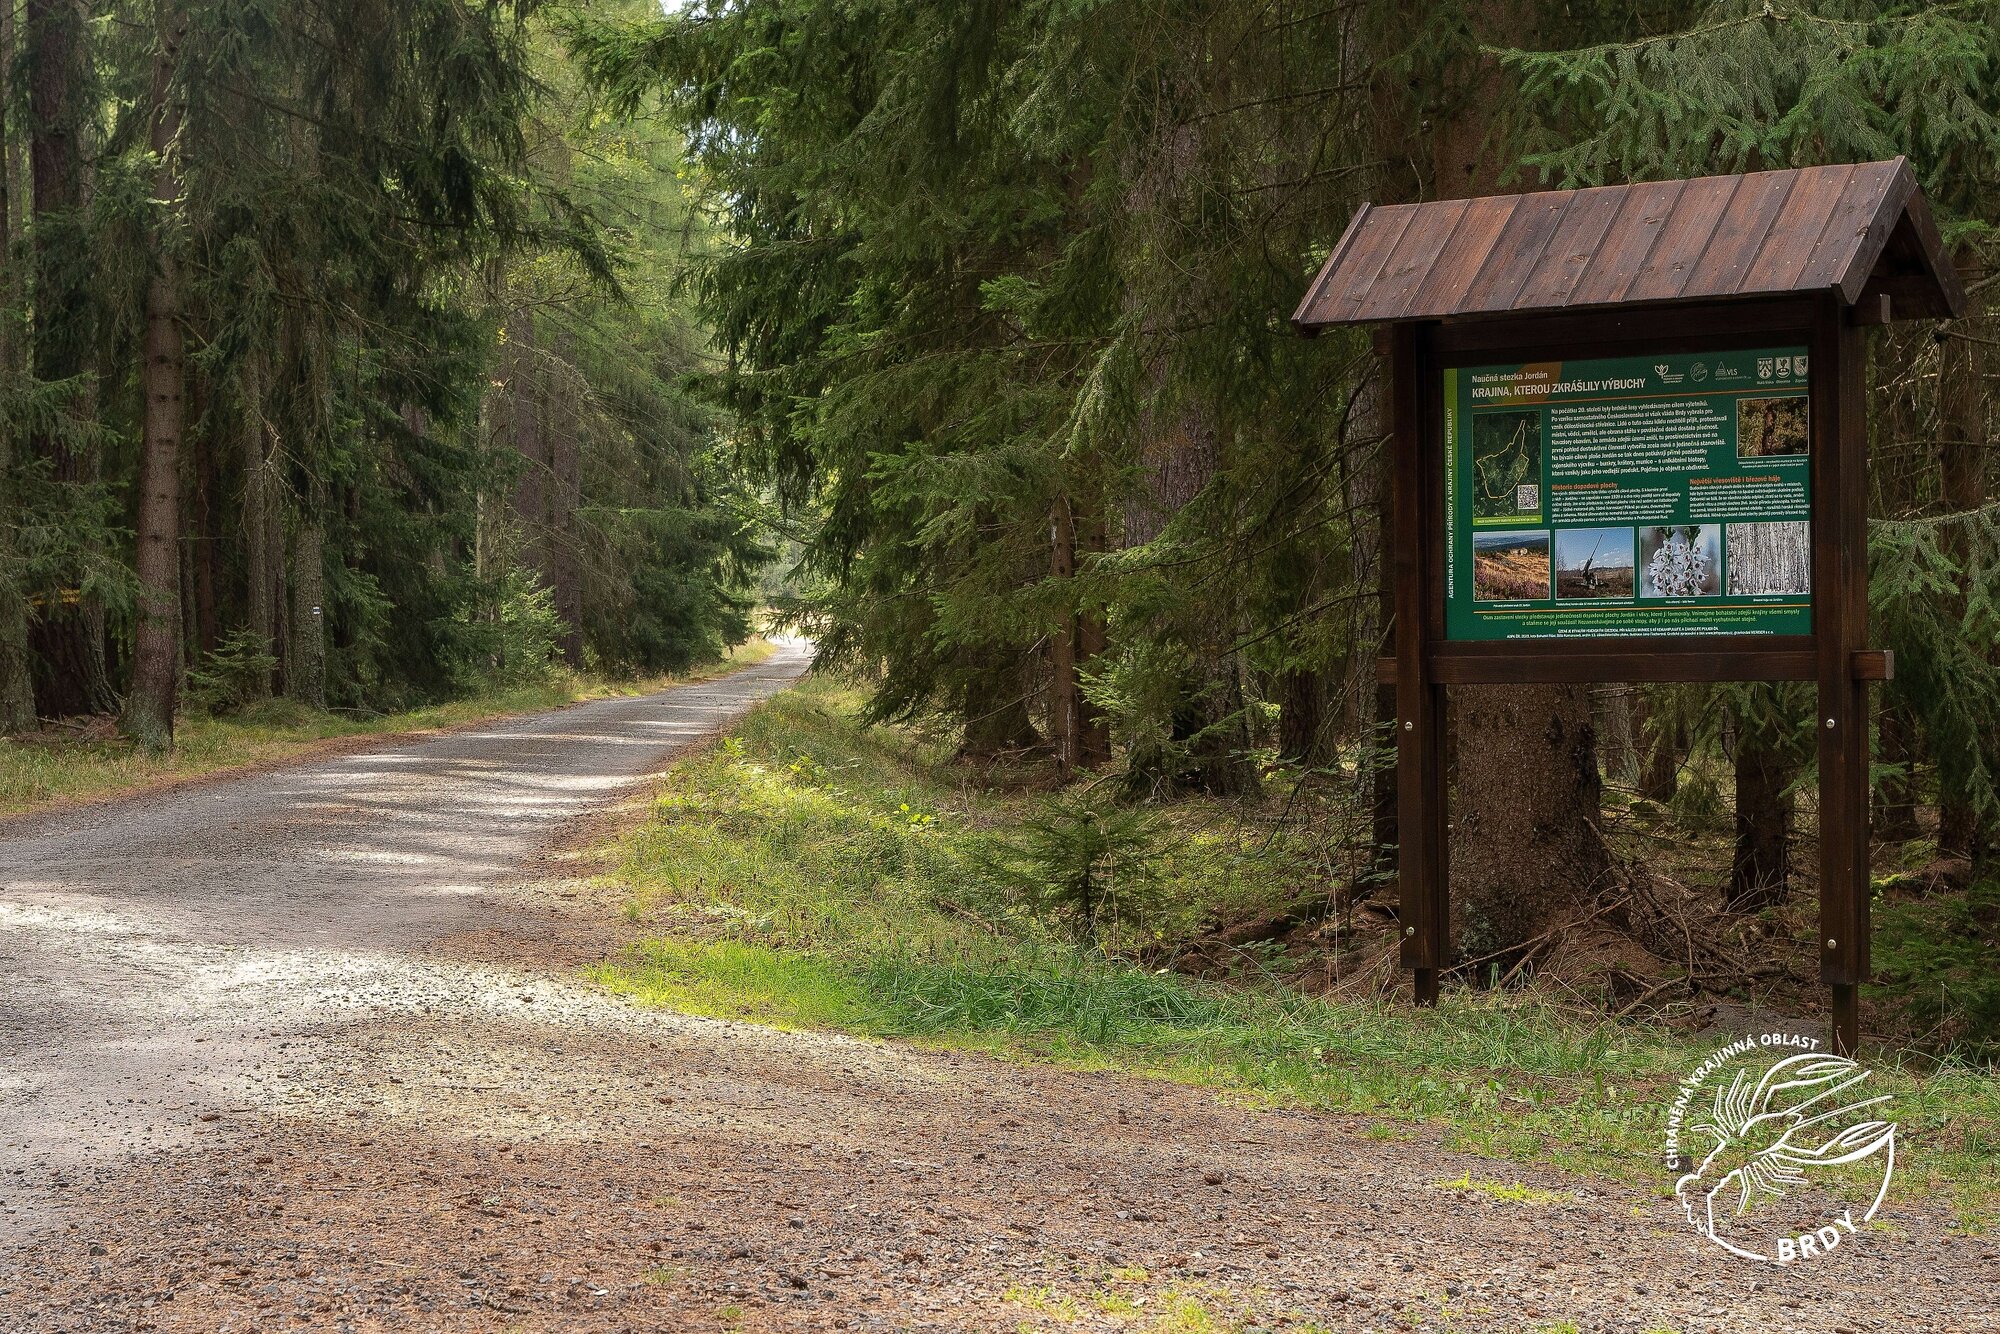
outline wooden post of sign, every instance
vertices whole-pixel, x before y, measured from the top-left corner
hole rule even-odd
[[[1433,494],[1431,459],[1421,442],[1431,437],[1423,413],[1424,329],[1403,325],[1392,332],[1390,342],[1396,592],[1395,634],[1398,764],[1398,814],[1401,947],[1403,966],[1414,971],[1417,1004],[1436,1004],[1440,971],[1449,956],[1448,858],[1444,753],[1445,687],[1433,680],[1426,664],[1434,629],[1432,614],[1435,550],[1442,545],[1442,497]]]
[[[1866,683],[1855,664],[1866,644],[1868,619],[1866,538],[1865,333],[1844,319],[1842,309],[1827,297],[1814,327],[1812,388],[1814,489],[1821,528],[1814,535],[1814,593],[1817,669],[1821,913],[1819,939],[1822,979],[1832,988],[1832,1040],[1837,1054],[1852,1055],[1859,1042],[1858,987],[1869,972],[1869,720]]]

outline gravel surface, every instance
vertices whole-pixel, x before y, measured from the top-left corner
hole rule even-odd
[[[640,1011],[577,980],[629,931],[583,858],[632,782],[798,673],[794,650],[737,676],[639,701],[614,701],[15,825],[0,840],[0,1330],[396,1330],[1159,1329],[1519,1330],[1964,1331],[1996,1330],[1994,1243],[1951,1235],[1926,1202],[1891,1200],[1887,1223],[1821,1262],[1780,1270],[1737,1262],[1696,1238],[1660,1194],[1443,1151],[1427,1129],[1242,1106],[1170,1084]],[[1539,1187],[1532,1203],[1449,1186],[1463,1177]]]

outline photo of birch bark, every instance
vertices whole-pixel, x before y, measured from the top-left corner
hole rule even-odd
[[[1811,590],[1811,524],[1805,521],[1734,523],[1727,525],[1726,539],[1728,592],[1732,595],[1805,594]]]

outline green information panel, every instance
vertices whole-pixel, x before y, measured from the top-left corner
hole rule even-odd
[[[1451,641],[1668,635],[1807,635],[1812,629],[1808,353],[1799,347],[1734,352],[1453,369],[1442,372],[1446,457],[1446,633]]]

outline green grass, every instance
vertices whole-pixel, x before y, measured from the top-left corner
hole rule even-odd
[[[980,874],[981,857],[1033,804],[1029,795],[985,793],[920,738],[855,723],[856,697],[818,681],[760,707],[732,739],[672,771],[649,819],[625,844],[621,876],[641,939],[593,974],[607,988],[676,1011],[1134,1071],[1229,1091],[1254,1102],[1356,1113],[1376,1118],[1363,1132],[1398,1138],[1397,1124],[1431,1123],[1451,1148],[1606,1177],[1649,1190],[1671,1189],[1659,1159],[1671,1089],[1713,1047],[1653,1026],[1616,1023],[1532,993],[1449,993],[1437,1010],[1313,997],[1254,978],[1228,986],[1145,969],[1102,949],[1078,946],[1033,920]],[[1870,1059],[1896,1097],[1904,1133],[1899,1194],[1950,1197],[1967,1231],[1991,1227],[2000,1184],[2000,1080],[1963,1067],[1931,1072],[1886,1052]],[[1198,913],[1205,875],[1223,897],[1247,903],[1282,895],[1277,863],[1199,809],[1181,810],[1152,930]]]
[[[177,719],[175,748],[167,755],[152,755],[121,739],[69,739],[57,728],[30,738],[0,738],[0,816],[61,802],[88,800],[191,778],[297,757],[328,740],[431,730],[561,707],[591,699],[647,693],[681,681],[702,679],[767,658],[773,649],[762,641],[752,641],[726,661],[681,677],[618,681],[564,674],[541,684],[498,691],[421,709],[384,716],[315,711],[284,700],[268,701],[233,717],[215,718],[192,712]]]
[[[1574,1198],[1564,1193],[1542,1190],[1517,1182],[1510,1184],[1473,1178],[1469,1171],[1458,1178],[1434,1183],[1438,1188],[1478,1193],[1500,1202],[1528,1204],[1553,1204]]]

